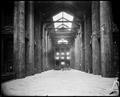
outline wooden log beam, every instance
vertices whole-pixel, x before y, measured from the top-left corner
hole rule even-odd
[[[110,77],[112,73],[111,71],[112,69],[112,32],[111,27],[112,29],[112,23],[111,25],[112,21],[111,7],[110,3],[111,5],[110,1],[100,1],[100,17],[101,33],[101,62],[102,76],[106,77]]]
[[[14,17],[14,64],[15,68],[16,78],[21,78],[25,76],[25,2],[23,1],[18,1],[20,2],[15,2]]]
[[[27,11],[27,24],[26,22],[27,26],[26,25],[27,29],[26,27],[27,31],[28,39],[27,49],[26,53],[27,53],[26,59],[28,60],[26,60],[27,62],[26,66],[27,64],[26,68],[27,66],[26,71],[26,73],[28,76],[34,74],[34,10],[33,3],[34,2],[30,1],[29,0],[28,4],[27,8],[28,6]]]
[[[99,3],[100,5],[99,1],[92,1],[92,38],[91,36],[92,40],[92,66],[93,74],[95,74],[99,75],[101,71],[100,58],[100,44],[99,40],[100,26],[100,15],[99,17],[100,13],[100,9],[99,11],[100,8]]]

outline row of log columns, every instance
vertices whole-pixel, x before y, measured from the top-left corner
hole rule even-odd
[[[92,66],[93,74],[95,74],[99,75],[101,73],[100,58],[100,45],[99,40],[100,26],[100,15],[99,17],[100,13],[100,12],[99,8],[100,10],[99,1],[92,1],[92,38],[91,36],[92,40]]]
[[[20,2],[15,2],[14,15],[14,64],[16,76],[18,78],[24,77],[25,75],[25,2],[23,1],[18,1]]]
[[[112,48],[113,43],[112,40],[112,19],[111,6],[109,1],[92,1],[92,12],[91,17],[88,15],[87,14],[84,20],[84,27],[81,28],[84,28],[84,33],[83,35],[84,37],[82,41],[82,47],[85,49],[82,49],[81,57],[83,61],[82,60],[81,69],[83,71],[88,72],[99,75],[100,74],[105,77],[108,77],[113,76],[112,73],[112,57],[113,53]],[[92,39],[92,49],[91,47],[91,37]],[[91,34],[91,27],[92,29],[92,37]],[[85,56],[82,55],[86,54],[85,55]],[[91,20],[92,18],[92,22]],[[92,53],[91,51],[92,50]]]
[[[85,27],[84,36],[85,46],[84,44],[85,50],[85,72],[91,73],[92,71],[92,58],[91,45],[90,43],[91,39],[91,17],[90,16],[86,16],[85,21]]]
[[[38,10],[38,6],[36,6],[35,9],[35,14],[34,12],[35,16],[34,14],[35,19],[34,17],[35,24],[34,22],[35,26],[34,25],[35,29],[34,36],[35,44],[35,48],[34,46],[35,50],[34,52],[35,54],[34,53],[35,57],[34,55],[35,67],[35,72],[38,73],[42,72],[42,56],[41,58],[42,54],[42,40],[41,42],[42,38],[41,35],[42,37],[42,20],[40,11]]]
[[[26,65],[27,69],[26,67],[26,74],[29,75],[34,74],[34,15],[33,2],[31,1],[29,2],[28,3],[28,7],[27,5],[28,8],[26,16],[27,14],[27,23],[26,21],[27,32],[26,32],[28,36],[28,41],[26,54],[27,54],[26,58],[27,64],[26,62],[27,67]]]
[[[100,17],[101,33],[101,62],[102,76],[107,77],[111,76],[111,72],[112,73],[111,71],[112,67],[111,69],[112,61],[112,29],[111,31],[112,25],[111,26],[112,21],[111,10],[110,2],[108,1],[100,1]]]

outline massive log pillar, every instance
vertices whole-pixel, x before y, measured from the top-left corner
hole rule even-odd
[[[100,17],[101,33],[101,62],[102,76],[107,77],[111,76],[112,72],[111,73],[112,66],[111,68],[112,64],[112,28],[111,30],[112,26],[111,24],[112,22],[111,8],[110,3],[111,5],[110,1],[100,1]]]
[[[54,54],[54,47],[53,49],[54,45],[53,46],[52,41],[48,33],[47,36],[47,63],[49,68],[47,69],[51,69],[55,67],[53,67],[55,63],[54,60],[55,56],[54,58],[55,55]]]
[[[43,48],[42,53],[43,61],[42,59],[43,63],[42,62],[43,71],[45,71],[47,70],[47,62],[46,64],[47,60],[46,62],[46,54],[47,56],[46,52],[47,54],[46,49],[46,42],[47,44],[46,40],[47,42],[46,37],[47,34],[45,33],[47,33],[46,28],[46,24],[44,24],[43,27],[43,33],[42,37],[43,35],[42,42],[42,46],[43,44],[42,50]]]
[[[92,38],[91,36],[92,40],[92,64],[93,74],[95,74],[99,75],[101,71],[100,60],[100,44],[99,40],[100,26],[100,15],[99,17],[100,13],[100,9],[99,11],[100,8],[99,3],[100,5],[99,1],[92,1]]]
[[[75,39],[75,46],[74,50],[75,54],[75,63],[74,68],[78,70],[80,70],[80,35],[78,34]]]
[[[49,66],[48,59],[48,31],[46,31],[46,39],[45,37],[46,43],[46,65],[48,68],[47,69],[49,68],[48,64]]]
[[[45,61],[46,66],[46,70],[49,70],[50,68],[50,64],[48,62],[48,30],[46,30],[45,33],[45,59],[46,63]]]
[[[23,1],[18,1],[20,2],[15,2],[14,18],[14,64],[15,68],[16,78],[20,78],[25,76],[25,2]]]
[[[70,68],[74,68],[75,64],[75,52],[74,51],[75,47],[75,43],[74,42],[72,46],[71,44],[70,55],[71,59],[70,60]]]
[[[81,70],[84,71],[85,71],[85,55],[84,42],[84,22],[82,20],[81,25],[81,34],[80,32],[81,40],[80,44],[81,42]]]
[[[26,69],[27,76],[28,75],[34,74],[34,11],[33,2],[31,1],[28,2],[27,15],[26,13],[27,17],[27,24],[26,22],[27,26],[26,24],[27,29],[26,27],[27,31],[28,32],[26,32],[28,36],[28,40],[27,49],[26,54],[27,52],[26,60],[27,58],[26,62],[27,60],[26,66],[27,64]]]
[[[86,16],[85,23],[85,30],[84,34],[85,48],[85,71],[89,73],[93,72],[92,71],[92,57],[91,46],[91,42],[90,44],[91,40],[91,31],[92,33],[91,29],[92,31],[91,27],[92,29],[91,18],[90,16]]]
[[[34,58],[34,62],[35,66],[34,65],[35,71],[35,73],[39,73],[42,72],[42,56],[41,58],[42,54],[42,16],[39,10],[38,11],[39,7],[37,6],[34,7],[35,11],[34,9],[35,12],[33,13],[35,14],[34,17],[34,25],[35,23],[34,27],[35,29],[34,36],[34,40],[35,44],[34,49],[34,56],[35,54]]]

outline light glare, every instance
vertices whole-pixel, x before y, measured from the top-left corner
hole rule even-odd
[[[60,57],[55,57],[56,60],[60,59],[58,58]]]
[[[70,58],[71,57],[67,57],[68,61]]]
[[[57,52],[56,55],[59,55],[59,52]]]
[[[68,52],[65,54],[69,55],[71,53]]]
[[[61,62],[61,65],[64,65],[65,63],[66,62]]]
[[[62,52],[61,55],[64,55],[64,52]]]
[[[64,57],[61,57],[61,59],[64,59]]]
[[[58,44],[59,44],[63,43],[68,44],[68,41],[64,39],[60,39],[59,41],[58,39]]]

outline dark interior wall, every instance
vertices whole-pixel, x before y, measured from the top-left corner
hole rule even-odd
[[[14,2],[1,2],[0,11],[1,11],[0,15],[1,13],[1,19],[0,17],[1,21],[1,27],[8,26],[13,26],[13,22],[14,8]]]
[[[112,34],[113,44],[113,57],[114,55],[113,62],[114,60],[113,65],[113,69],[114,67],[113,71],[115,74],[115,76],[118,71],[119,73],[119,51],[120,47],[119,49],[120,42],[120,38],[119,40],[120,36],[120,21],[118,20],[120,16],[120,13],[117,6],[118,2],[115,2],[111,1],[112,7],[112,13],[114,24],[114,29]]]
[[[0,14],[1,15],[0,20],[1,20],[0,25],[0,37],[1,35],[0,41],[1,39],[0,43],[2,48],[1,49],[1,72],[2,78],[4,74],[4,78],[5,77],[9,75],[10,72],[11,74],[14,70],[13,63],[13,23],[14,7],[14,3],[12,2],[1,2],[0,11],[1,11]]]
[[[2,57],[1,55],[2,60],[0,61],[2,61],[1,68],[2,66],[1,70],[2,74],[4,74],[8,72],[13,72],[13,38],[12,34],[8,34],[10,35],[2,35],[1,39],[2,37],[1,45],[2,43],[2,53],[1,51]]]

